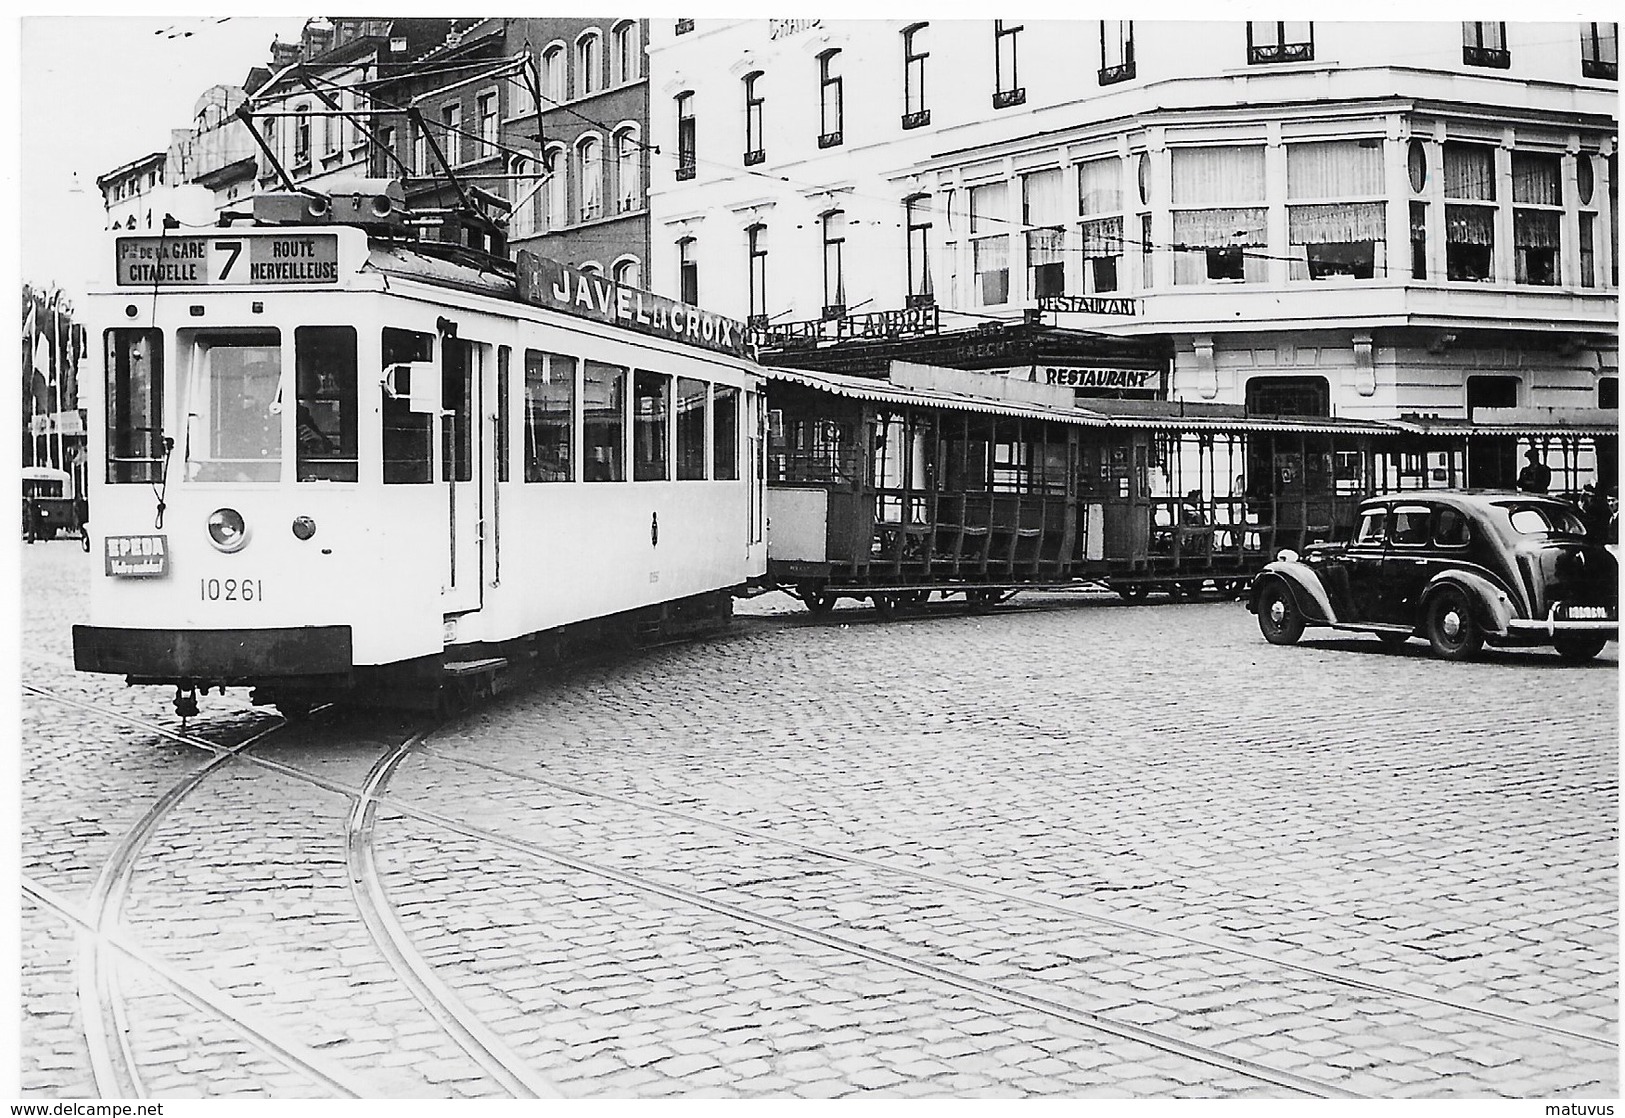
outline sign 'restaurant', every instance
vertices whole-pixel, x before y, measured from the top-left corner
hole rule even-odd
[[[750,356],[744,324],[659,295],[625,286],[522,250],[516,260],[518,296],[522,302],[737,356]]]

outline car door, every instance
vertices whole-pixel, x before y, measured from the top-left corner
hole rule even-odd
[[[1393,506],[1388,533],[1388,548],[1383,568],[1376,620],[1390,624],[1414,625],[1419,621],[1418,604],[1436,565],[1431,546],[1434,507],[1418,502],[1406,502]]]
[[[1340,621],[1350,623],[1367,622],[1378,619],[1385,554],[1389,509],[1379,505],[1362,510],[1353,537],[1336,561],[1338,579],[1342,584],[1342,600],[1336,603]]]

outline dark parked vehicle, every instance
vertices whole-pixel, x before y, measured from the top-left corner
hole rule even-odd
[[[1409,492],[1370,498],[1360,504],[1353,538],[1345,543],[1310,546],[1301,557],[1285,551],[1251,582],[1249,602],[1265,638],[1274,644],[1294,644],[1308,625],[1369,632],[1388,642],[1400,643],[1415,635],[1428,639],[1436,655],[1451,660],[1469,659],[1486,643],[1501,646],[1551,645],[1568,662],[1588,661],[1618,636],[1618,565],[1607,547],[1587,537],[1585,525],[1570,504],[1535,494],[1470,490]]]

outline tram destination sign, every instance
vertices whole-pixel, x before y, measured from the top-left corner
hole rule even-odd
[[[339,282],[339,239],[336,233],[300,233],[272,235],[232,236],[122,237],[116,239],[116,283],[120,286],[299,285],[327,285]]]
[[[1042,312],[1067,312],[1108,315],[1133,316],[1137,314],[1136,299],[1130,298],[1069,295],[1040,296],[1038,309]]]
[[[675,300],[620,284],[523,250],[517,254],[516,267],[519,300],[534,305],[735,356],[750,356],[745,324]]]

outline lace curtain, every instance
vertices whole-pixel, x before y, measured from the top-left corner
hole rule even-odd
[[[1123,251],[1123,220],[1120,216],[1111,218],[1085,222],[1083,226],[1083,250],[1085,258],[1096,258],[1121,255]]]
[[[1561,175],[1561,157],[1554,154],[1526,153],[1514,151],[1512,155],[1512,174],[1513,198],[1514,202],[1556,206],[1562,205]]]
[[[1494,149],[1477,145],[1461,145],[1446,143],[1444,147],[1444,197],[1472,200],[1492,201],[1496,198]]]
[[[1202,205],[1223,206],[1260,202],[1266,197],[1264,178],[1264,148],[1260,146],[1240,147],[1175,148],[1172,153],[1172,200],[1175,205]]]
[[[1065,231],[1057,228],[1033,230],[1026,232],[1028,260],[1030,266],[1064,263]]]
[[[1288,145],[1287,153],[1288,199],[1321,199],[1380,196],[1384,195],[1382,148],[1374,144],[1370,146],[1354,141],[1332,141]]]
[[[1079,214],[1084,216],[1119,211],[1122,207],[1122,162],[1115,157],[1082,163],[1078,166]]]
[[[1063,175],[1062,170],[1054,169],[1024,175],[1021,180],[1023,193],[1024,221],[1030,225],[1049,225],[1063,222],[1067,217]]]
[[[1385,204],[1380,203],[1293,206],[1289,210],[1289,242],[1296,245],[1381,241],[1385,239]]]
[[[1252,247],[1267,245],[1267,210],[1262,207],[1249,208],[1177,211],[1173,215],[1173,236],[1175,243],[1191,247],[1220,248],[1241,246]]]

